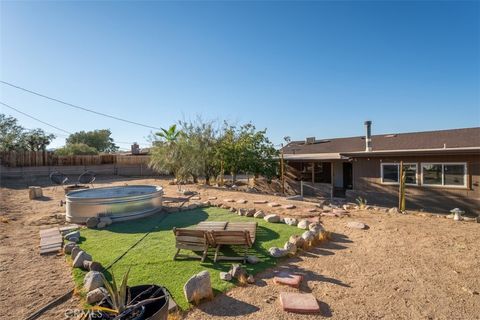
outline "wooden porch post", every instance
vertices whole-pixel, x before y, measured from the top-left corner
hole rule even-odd
[[[331,168],[331,201],[333,200],[334,194],[334,177],[335,179],[334,172],[334,162],[332,161],[330,162]]]
[[[315,162],[312,161],[312,186],[315,182],[315,177],[314,179],[315,175]]]

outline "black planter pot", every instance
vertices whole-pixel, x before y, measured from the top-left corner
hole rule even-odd
[[[122,320],[126,319],[131,320],[167,320],[168,314],[169,296],[166,290],[162,287],[155,285],[141,285],[137,286],[129,287],[130,295],[131,299],[135,299],[135,303],[137,303],[147,299],[151,299],[164,296],[164,298],[158,300],[150,303],[143,306],[138,315],[134,318],[121,318]],[[103,312],[95,312],[95,313],[90,314],[89,320],[110,320],[116,317]],[[105,307],[111,307],[107,305],[101,305]]]

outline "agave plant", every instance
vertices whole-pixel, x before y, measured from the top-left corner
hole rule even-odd
[[[122,280],[118,288],[114,275],[112,271],[112,284],[107,280],[103,274],[102,275],[103,281],[106,288],[109,294],[109,302],[111,306],[115,311],[116,313],[120,314],[125,311],[125,309],[129,306],[131,299],[129,292],[127,288],[128,277],[129,275],[130,267],[124,275],[123,274]]]

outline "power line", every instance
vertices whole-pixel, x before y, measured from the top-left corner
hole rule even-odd
[[[55,129],[69,134],[69,135],[73,134],[73,133],[46,122],[37,118],[18,109],[12,106],[0,101],[0,104],[17,112],[21,114],[37,121],[51,127]],[[129,142],[117,141],[114,140],[114,143],[121,144],[131,145],[132,143]],[[69,137],[68,136],[62,135],[57,134],[57,135],[65,137]],[[45,132],[48,133],[52,133],[50,132]]]
[[[5,103],[0,101],[0,104],[6,107],[16,111],[21,114],[35,120],[53,128],[54,128],[57,130],[70,134],[72,134],[72,133],[66,130],[60,128],[48,123],[41,120],[24,112],[19,110],[16,108]]]
[[[78,109],[99,115],[110,118],[120,121],[140,126],[148,128],[157,130],[161,130],[161,128],[143,124],[133,121],[121,118],[93,110],[77,105],[66,102],[56,98],[50,97],[40,93],[21,87],[5,81],[0,80],[0,84],[1,83],[23,91],[57,102],[66,105],[70,107]]]

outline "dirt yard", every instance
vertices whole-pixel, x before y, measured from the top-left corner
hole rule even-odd
[[[285,268],[305,274],[301,291],[313,293],[320,302],[323,317],[337,319],[480,319],[480,224],[472,222],[458,222],[428,214],[401,215],[366,211],[352,211],[350,217],[321,217],[324,227],[333,233],[332,241],[290,259],[275,269],[258,275],[256,283],[244,288],[236,288],[201,305],[184,316],[188,319],[219,319],[224,317],[239,319],[312,319],[319,316],[298,315],[282,312],[277,298],[280,291],[294,290],[274,285],[272,279],[274,272]],[[62,255],[40,256],[38,252],[38,230],[64,223],[65,208],[59,205],[64,196],[62,189],[44,188],[44,199],[29,201],[25,182],[4,180],[0,186],[0,319],[21,319],[74,287],[69,269]],[[278,197],[192,186],[188,186],[189,190],[199,191],[202,201],[215,195],[220,203],[224,198],[247,199],[247,203],[236,207],[252,207],[254,199],[264,199],[282,204],[295,204],[298,208],[289,210],[259,205],[254,206],[268,213],[277,213],[287,216],[310,216],[320,214],[309,212],[315,206],[311,203],[288,201]],[[177,187],[168,185],[167,180],[103,178],[96,185],[152,184],[165,186],[167,197],[177,197]],[[43,314],[41,319],[69,319],[65,315],[66,311],[79,308],[81,301],[75,296]],[[350,221],[359,221],[369,225],[367,230],[348,229],[345,224]]]

